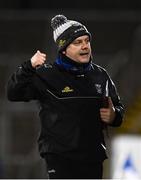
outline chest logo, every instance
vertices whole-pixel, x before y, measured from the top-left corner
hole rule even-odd
[[[97,91],[97,93],[102,94],[102,89],[101,84],[95,84],[95,87]]]
[[[62,94],[63,93],[73,92],[75,90],[72,89],[68,86],[67,86],[62,90]]]

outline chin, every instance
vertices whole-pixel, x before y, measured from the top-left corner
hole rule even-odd
[[[82,59],[78,62],[83,63],[87,63],[91,60],[89,59]]]

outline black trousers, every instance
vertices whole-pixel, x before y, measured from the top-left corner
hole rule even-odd
[[[101,162],[84,162],[80,160],[71,160],[67,158],[61,157],[57,155],[50,155],[45,158],[45,162],[46,161],[48,175],[49,179],[102,179],[103,167],[103,163]]]

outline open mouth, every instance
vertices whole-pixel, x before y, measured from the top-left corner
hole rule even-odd
[[[85,55],[89,55],[89,53],[87,52],[83,53],[80,53],[81,56]]]

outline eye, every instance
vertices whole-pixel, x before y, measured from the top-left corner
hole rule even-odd
[[[77,40],[73,42],[74,45],[78,45],[82,42],[79,40]]]
[[[89,38],[84,41],[87,43],[89,43],[90,42]]]

